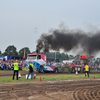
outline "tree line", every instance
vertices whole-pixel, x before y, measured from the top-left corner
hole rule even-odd
[[[0,56],[23,56],[24,54],[24,49],[25,51],[25,55],[29,54],[30,52],[29,48],[27,47],[25,47],[21,49],[17,52],[17,48],[13,45],[11,45],[7,47],[3,53],[2,52],[1,50],[0,52]]]
[[[24,49],[25,51],[25,55],[27,58],[27,54],[34,53],[36,52],[34,50],[32,53],[28,47],[25,47],[21,49],[17,52],[17,48],[13,45],[11,45],[7,47],[3,53],[2,52],[1,50],[0,52],[0,56],[22,56],[23,58],[24,54]],[[43,53],[45,52],[40,52],[40,54],[46,54],[47,56],[47,58],[52,59],[56,59],[54,58],[61,60],[68,60],[73,59],[76,57],[72,55],[68,55],[67,53],[53,52],[47,52]],[[100,64],[100,58],[95,59],[95,63],[94,61],[95,64]]]
[[[25,47],[21,49],[17,52],[17,48],[13,45],[11,45],[7,47],[3,53],[2,52],[1,50],[0,52],[0,56],[24,56],[24,49],[25,51],[25,55],[27,58],[27,54],[31,53],[35,53],[35,51],[31,52],[29,48],[27,47]],[[43,53],[45,52],[40,52],[40,54],[46,54],[49,59],[51,59],[56,57],[56,59],[60,59],[64,60],[62,59],[69,60],[67,59],[72,59],[75,57],[73,55],[69,55],[65,53],[55,52],[57,53],[53,52],[49,52]]]

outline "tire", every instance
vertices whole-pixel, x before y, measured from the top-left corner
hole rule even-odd
[[[72,67],[71,69],[71,73],[75,73],[75,67]]]
[[[83,73],[85,73],[85,68],[83,66]]]
[[[54,71],[54,73],[58,73],[58,68],[55,68]]]
[[[40,73],[44,73],[44,69],[42,65],[41,65],[38,71]]]

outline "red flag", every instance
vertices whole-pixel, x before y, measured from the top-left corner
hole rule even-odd
[[[25,59],[25,51],[24,49],[24,54],[23,58]]]

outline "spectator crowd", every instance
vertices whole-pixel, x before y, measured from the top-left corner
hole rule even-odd
[[[3,61],[5,60],[0,60],[0,70],[13,70],[13,63],[17,60],[12,59],[11,60],[7,60]],[[70,64],[66,63],[60,62],[47,62],[47,65],[55,66],[56,67],[61,66],[62,67]],[[19,66],[19,70],[22,70],[22,67],[26,67],[26,61],[24,60],[18,60]],[[100,69],[100,64],[98,65],[96,65],[92,63],[90,63],[89,66],[91,69]]]
[[[0,70],[13,70],[13,63],[17,60],[12,59],[10,60],[4,60],[6,61],[0,60]],[[19,70],[21,70],[23,69],[21,68],[26,66],[26,64],[25,60],[18,60],[19,66]]]

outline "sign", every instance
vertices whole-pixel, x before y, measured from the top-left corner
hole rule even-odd
[[[81,59],[87,59],[87,55],[83,55],[82,54]]]

